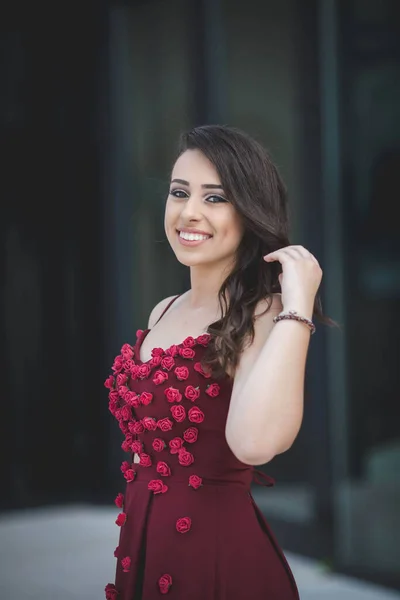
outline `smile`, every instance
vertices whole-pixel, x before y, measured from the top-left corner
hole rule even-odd
[[[198,245],[206,241],[212,237],[211,235],[207,235],[203,234],[178,231],[178,238],[181,244],[191,246]]]

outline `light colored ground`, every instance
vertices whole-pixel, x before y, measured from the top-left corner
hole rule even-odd
[[[85,506],[49,508],[0,515],[0,600],[100,600],[104,598],[104,584],[113,580],[115,567],[113,551],[117,544],[118,530],[114,523],[117,509]],[[400,600],[400,594],[345,577],[321,573],[313,561],[287,553],[287,557],[295,575],[300,591],[301,600]]]

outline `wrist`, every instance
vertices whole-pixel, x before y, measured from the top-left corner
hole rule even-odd
[[[297,314],[310,320],[312,320],[313,314],[313,310],[314,306],[309,304],[303,304],[298,302],[296,303],[290,303],[283,305],[283,308],[281,314],[285,313],[289,313],[291,311],[295,311]]]
[[[298,311],[292,310],[282,312],[278,315],[273,318],[273,323],[277,323],[281,321],[287,321],[287,320],[299,322],[307,326],[311,334],[315,333],[316,329],[315,325],[311,319],[307,317],[303,314],[299,314]]]

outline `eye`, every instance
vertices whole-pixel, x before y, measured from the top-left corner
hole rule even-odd
[[[170,190],[169,194],[177,198],[183,198],[188,197],[188,193],[183,190],[178,189],[177,189]]]
[[[216,195],[213,195],[206,198],[207,202],[214,203],[226,203],[227,201],[224,197]]]

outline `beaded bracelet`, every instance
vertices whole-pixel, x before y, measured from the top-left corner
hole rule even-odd
[[[313,322],[309,319],[305,317],[298,315],[297,311],[291,310],[287,313],[283,312],[273,318],[273,322],[276,323],[282,320],[295,320],[303,323],[309,328],[311,335],[315,333],[316,328]]]

